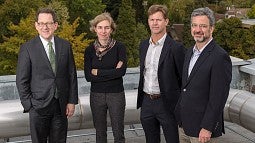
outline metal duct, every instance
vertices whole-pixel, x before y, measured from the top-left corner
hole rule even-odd
[[[225,112],[224,116],[225,120],[231,122],[236,123],[251,131],[255,132],[255,95],[249,92],[240,90],[230,89],[229,96],[224,110]],[[5,100],[0,102],[0,138],[5,138],[29,135],[29,127],[28,114],[23,114],[23,109],[21,105],[19,100]],[[69,130],[75,130],[93,128],[93,122],[89,102],[89,95],[81,95],[79,98],[79,103],[76,107],[76,109],[73,117],[69,119]],[[140,111],[136,109],[136,102],[137,90],[125,90],[126,98],[125,124],[133,124],[140,123]],[[110,123],[108,118],[109,125]]]
[[[29,135],[30,134],[29,125],[29,118],[28,113],[24,114],[23,109],[21,105],[20,100],[3,100],[5,101],[0,101],[0,138],[7,138],[21,136]],[[79,95],[79,103],[80,104],[76,105],[76,109],[74,115],[68,120],[69,124],[69,130],[73,130],[86,129],[93,128],[93,123],[89,100],[89,95],[85,94],[87,95]],[[126,103],[125,120],[125,124],[133,124],[140,123],[139,114],[140,116],[140,111],[136,109],[136,100],[137,91],[135,90],[129,90],[125,92],[126,96]],[[108,117],[108,123],[110,126],[110,121]]]
[[[227,121],[238,124],[239,125],[253,132],[255,132],[255,95],[252,93],[242,90],[231,89],[229,93],[229,98],[228,96],[227,102],[224,109],[224,120]]]

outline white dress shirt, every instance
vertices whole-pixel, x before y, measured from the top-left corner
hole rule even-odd
[[[47,41],[43,38],[40,36],[39,36],[42,42],[46,53],[49,60],[49,44],[48,46],[49,41]],[[51,40],[53,49],[54,50],[54,54],[55,52],[56,54],[55,49],[54,36]]]
[[[150,44],[148,48],[145,60],[145,67],[143,72],[144,76],[144,82],[143,91],[148,94],[160,94],[160,90],[158,80],[158,66],[161,53],[165,41],[166,35],[166,33],[164,36],[155,43],[153,43],[151,37],[150,40]]]

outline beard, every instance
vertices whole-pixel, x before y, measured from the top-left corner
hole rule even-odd
[[[195,42],[202,43],[208,40],[210,37],[205,35],[206,34],[199,32],[194,33],[193,35]],[[196,37],[196,35],[199,35],[201,37]]]

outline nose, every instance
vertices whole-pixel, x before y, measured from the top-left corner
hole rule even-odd
[[[153,25],[155,25],[159,22],[157,20],[153,20]]]
[[[198,26],[197,26],[192,29],[197,32],[198,32],[202,31],[202,27]]]
[[[105,33],[106,32],[106,28],[102,28],[102,32]]]

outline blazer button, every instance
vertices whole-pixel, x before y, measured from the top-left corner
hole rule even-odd
[[[183,92],[186,92],[186,89],[183,89]]]

